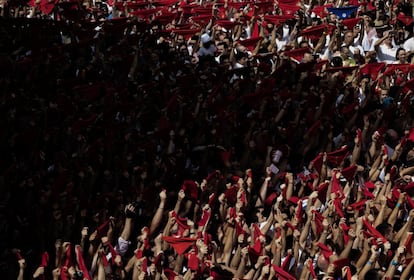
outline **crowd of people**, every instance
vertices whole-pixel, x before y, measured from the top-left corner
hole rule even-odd
[[[252,1],[220,0],[211,1],[163,0],[120,1],[116,0],[0,0],[0,86],[1,90],[0,147],[0,270],[2,279],[162,279],[166,280],[189,279],[414,279],[414,68],[413,5],[411,0],[334,0],[320,1],[298,0]]]

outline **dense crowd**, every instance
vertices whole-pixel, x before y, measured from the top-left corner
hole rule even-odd
[[[377,1],[340,0],[218,1],[155,0],[149,1],[30,0],[0,0],[0,243],[0,270],[2,279],[164,279],[414,279],[414,94],[414,68],[413,5],[411,0]]]

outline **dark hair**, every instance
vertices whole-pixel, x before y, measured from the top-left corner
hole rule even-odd
[[[369,270],[368,270],[364,277],[364,280],[380,280],[381,278],[381,276],[378,269],[373,268]]]
[[[398,60],[399,60],[399,52],[403,50],[404,51],[406,50],[402,47],[399,47],[396,52],[396,54],[395,59]]]

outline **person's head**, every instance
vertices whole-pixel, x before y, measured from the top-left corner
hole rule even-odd
[[[303,58],[302,62],[305,63],[311,62],[314,61],[314,57],[311,52],[306,52],[303,57]]]
[[[246,52],[238,51],[235,55],[236,62],[242,65],[246,65],[247,64],[247,60],[248,60],[247,54]]]
[[[385,222],[382,223],[376,227],[377,231],[389,241],[393,240],[395,235],[395,232],[393,228],[389,223]]]
[[[400,62],[402,64],[407,63],[407,54],[405,49],[401,47],[397,49],[396,54],[396,60]]]
[[[226,43],[222,42],[221,42],[216,45],[216,54],[217,56],[227,53],[228,47]]]
[[[348,30],[344,33],[344,37],[343,41],[346,46],[352,45],[354,41],[354,34],[352,30]]]
[[[373,269],[368,270],[363,279],[364,280],[378,280],[382,279],[382,277],[381,273],[379,269],[371,268]]]

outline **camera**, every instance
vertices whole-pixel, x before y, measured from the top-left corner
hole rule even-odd
[[[83,279],[83,272],[79,270],[77,270],[75,276],[76,274],[76,278],[79,279]]]

